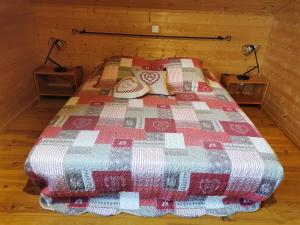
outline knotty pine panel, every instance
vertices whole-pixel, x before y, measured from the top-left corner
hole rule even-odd
[[[300,47],[299,43],[300,37],[300,1],[297,0],[279,14],[275,16],[275,23],[271,30],[268,44],[266,49],[263,74],[271,81],[269,90],[264,107],[265,110],[297,145],[300,146],[300,89],[300,62],[299,58],[300,52]]]
[[[37,3],[50,3],[80,5],[84,4],[95,5],[99,5],[109,7],[139,8],[154,9],[165,9],[188,10],[192,10],[213,11],[220,12],[224,11],[231,12],[254,13],[258,13],[265,14],[275,13],[293,1],[294,0],[253,0],[249,1],[231,0],[196,0],[153,0],[149,1],[145,0],[85,0],[32,0],[32,2]]]
[[[0,2],[0,27],[1,25],[0,60],[0,128],[2,127],[11,119],[30,104],[36,98],[36,94],[32,72],[34,68],[38,65],[37,54],[37,41],[34,16],[31,7],[31,3],[28,1],[12,0],[5,0]]]
[[[135,9],[93,6],[89,5],[47,4],[34,4],[34,10],[38,33],[39,55],[42,62],[49,48],[48,41],[50,37],[60,38],[67,42],[67,49],[52,54],[58,62],[67,66],[82,65],[87,73],[106,58],[113,55],[131,55],[144,57],[150,59],[179,56],[197,57],[203,59],[204,65],[217,74],[225,72],[232,73],[242,73],[250,66],[255,64],[254,56],[244,57],[241,52],[242,45],[252,43],[262,45],[258,55],[260,62],[263,62],[264,52],[270,29],[273,22],[273,17],[269,15],[245,14],[222,12],[218,13],[180,10],[173,10]],[[160,35],[197,35],[201,36],[232,35],[232,41],[196,40],[176,40],[136,38],[105,36],[77,35],[70,34],[73,28],[83,28],[93,31],[151,34],[151,25],[160,25]]]

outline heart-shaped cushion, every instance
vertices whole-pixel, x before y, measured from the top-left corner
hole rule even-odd
[[[149,94],[154,94],[169,95],[166,83],[166,79],[167,75],[166,76],[166,71],[162,71],[144,70],[139,70],[134,72],[134,75],[139,81],[144,83],[148,85],[150,89]]]
[[[114,92],[113,96],[116,98],[136,98],[140,97],[144,95],[149,91],[149,87],[144,83],[140,82],[137,78],[130,76],[124,78],[117,83],[114,88]]]

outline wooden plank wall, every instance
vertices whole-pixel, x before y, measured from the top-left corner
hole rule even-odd
[[[173,10],[137,9],[93,6],[89,5],[47,4],[41,4],[35,3],[34,9],[38,30],[39,56],[41,61],[49,49],[48,38],[55,37],[67,41],[67,47],[64,51],[54,52],[53,56],[62,64],[70,66],[82,65],[87,72],[91,71],[95,66],[111,55],[135,55],[147,58],[157,58],[179,56],[189,56],[202,58],[206,67],[216,73],[228,72],[241,73],[254,63],[254,56],[244,57],[241,52],[241,45],[249,43],[254,43],[262,46],[259,52],[259,60],[263,62],[264,49],[273,20],[273,16],[257,14],[240,14],[232,12],[206,12],[182,10]],[[135,38],[100,36],[75,36],[71,34],[72,28],[85,28],[89,30],[108,32],[151,33],[151,25],[160,25],[160,34],[169,35],[198,35],[202,36],[221,35],[232,35],[232,42],[222,41],[166,40]]]
[[[18,0],[0,0],[0,28],[1,26],[0,58],[0,128],[4,126],[8,121],[25,108],[36,99],[36,93],[33,80],[32,73],[33,68],[37,65],[36,42],[36,37],[33,14],[29,2]]]
[[[191,10],[214,11],[218,13],[225,11],[229,12],[250,13],[263,13],[261,14],[275,13],[282,8],[295,0],[253,0],[249,1],[233,0],[227,1],[229,0],[153,0],[149,1],[145,0],[83,0],[31,0],[32,2],[37,3],[50,3],[63,4],[80,5],[84,4],[89,5],[99,5],[109,7],[139,8],[154,9]]]
[[[300,146],[300,56],[300,1],[298,0],[291,4],[275,17],[275,23],[271,30],[268,44],[265,55],[264,68],[264,75],[271,81],[269,90],[264,107],[265,110],[297,145]]]

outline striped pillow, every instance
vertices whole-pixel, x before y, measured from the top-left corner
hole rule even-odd
[[[193,68],[187,68],[189,69],[176,65],[172,66],[167,66],[167,85],[169,92],[173,94],[177,92],[200,92],[199,88],[200,84],[202,86],[206,84],[207,82],[206,78],[205,78],[201,69],[197,67]]]

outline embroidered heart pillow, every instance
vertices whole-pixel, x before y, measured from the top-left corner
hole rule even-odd
[[[150,90],[149,89],[149,94],[156,94],[165,95],[169,95],[166,83],[166,71],[160,71],[142,70],[137,70],[139,71],[134,71],[134,75],[139,81],[144,83],[149,86]]]
[[[136,78],[132,76],[129,76],[124,78],[117,83],[114,88],[114,92],[113,96],[116,98],[128,98],[126,99],[136,98],[140,97],[146,94],[149,90],[149,88],[145,83],[141,82]]]

